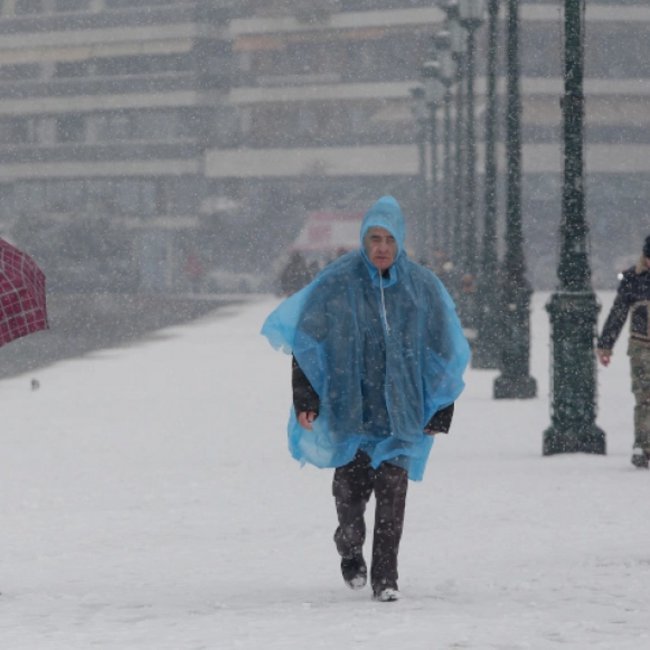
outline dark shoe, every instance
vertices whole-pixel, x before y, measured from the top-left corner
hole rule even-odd
[[[643,468],[648,469],[650,462],[649,463],[650,452],[639,447],[634,447],[631,461],[634,466],[638,468]]]
[[[344,581],[351,589],[356,590],[363,588],[367,582],[367,567],[363,556],[359,555],[350,558],[341,558],[341,571]]]
[[[381,590],[375,591],[373,595],[373,599],[380,602],[394,602],[400,599],[400,593],[397,589],[387,588],[382,588]]]

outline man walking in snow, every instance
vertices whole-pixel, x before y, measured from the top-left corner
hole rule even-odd
[[[648,468],[650,461],[650,235],[645,240],[642,254],[637,264],[623,272],[617,291],[616,297],[597,343],[597,356],[602,365],[607,366],[610,362],[613,348],[631,309],[631,316],[628,352],[631,367],[632,387],[636,402],[634,414],[635,438],[631,463],[640,468]]]
[[[366,534],[364,511],[373,491],[376,503],[370,579],[375,600],[390,601],[399,599],[397,559],[402,531],[408,479],[421,481],[435,433],[449,431],[454,403],[464,387],[462,376],[469,358],[469,348],[449,294],[434,273],[410,260],[405,250],[405,222],[399,205],[392,196],[383,197],[366,213],[361,226],[359,250],[345,254],[326,267],[309,285],[282,303],[267,319],[262,330],[273,346],[293,354],[293,405],[288,428],[290,450],[295,459],[321,467],[334,467],[333,491],[338,519],[334,540],[341,559],[341,570],[345,583],[354,590],[364,587],[367,580],[367,566],[362,552]]]

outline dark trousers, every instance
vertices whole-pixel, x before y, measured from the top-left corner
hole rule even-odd
[[[370,460],[367,454],[359,452],[353,461],[335,470],[333,482],[333,491],[339,523],[334,538],[338,552],[343,557],[351,557],[361,553],[366,534],[364,515],[366,506],[374,491],[376,503],[370,578],[373,589],[377,591],[383,588],[397,588],[398,571],[397,566],[398,550],[403,528],[404,514],[408,482],[407,470],[384,461],[375,471],[370,465]]]

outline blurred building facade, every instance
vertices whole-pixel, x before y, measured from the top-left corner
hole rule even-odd
[[[4,232],[21,241],[45,264],[51,287],[81,290],[100,288],[159,290],[171,286],[196,245],[204,193],[203,159],[206,147],[230,146],[233,132],[226,105],[231,63],[228,15],[212,2],[141,0],[2,0],[0,18],[0,216]]]
[[[430,0],[2,0],[0,19],[0,219],[4,230],[54,259],[62,242],[79,247],[80,270],[91,261],[104,266],[113,286],[120,281],[150,290],[178,285],[184,257],[196,248],[208,265],[262,271],[276,260],[299,232],[306,214],[315,210],[361,210],[381,194],[394,193],[410,215],[418,213],[418,131],[411,112],[410,93],[429,50],[431,33],[442,27],[445,13]],[[586,27],[587,200],[596,286],[613,286],[616,270],[635,254],[649,226],[650,167],[650,13],[647,3],[629,0],[589,0]],[[521,54],[523,106],[524,224],[530,277],[537,288],[553,287],[561,204],[562,3],[530,0],[521,2]],[[481,173],[484,57],[479,54],[477,89],[479,178]],[[483,29],[477,33],[479,53],[485,48]]]

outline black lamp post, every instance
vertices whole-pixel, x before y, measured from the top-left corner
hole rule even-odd
[[[478,265],[477,254],[476,203],[476,147],[475,124],[475,92],[474,88],[475,74],[475,33],[484,21],[485,11],[485,5],[484,0],[458,0],[459,19],[461,24],[467,32],[466,81],[466,178],[464,195],[465,201],[465,258],[464,269],[475,279]],[[474,305],[472,304],[470,323],[475,326]]]
[[[494,382],[494,398],[533,398],[536,394],[536,381],[529,374],[530,350],[530,298],[532,290],[525,276],[521,206],[521,105],[519,83],[519,0],[508,0],[507,35],[507,100],[506,133],[507,184],[506,230],[506,248],[501,277],[501,352],[500,375]]]
[[[444,92],[444,88],[440,79],[440,65],[438,61],[429,58],[422,66],[421,73],[426,103],[429,113],[429,124],[430,176],[430,230],[431,238],[429,250],[429,260],[432,265],[434,261],[434,248],[439,246],[440,226],[438,180],[438,150],[437,127],[437,111]]]
[[[454,131],[454,155],[453,174],[454,178],[453,193],[453,208],[451,212],[453,221],[451,255],[454,267],[458,269],[464,267],[463,250],[464,237],[463,200],[464,154],[464,122],[463,117],[464,95],[462,82],[465,69],[465,56],[467,45],[466,29],[460,24],[457,0],[450,0],[444,6],[450,38],[452,57],[455,64],[455,77],[456,87],[454,112],[455,116]],[[454,287],[452,293],[457,294]]]
[[[418,230],[420,234],[418,255],[422,258],[427,257],[430,251],[426,250],[427,236],[430,226],[428,218],[429,194],[427,171],[427,157],[426,150],[428,135],[428,110],[426,105],[425,92],[421,85],[410,89],[412,101],[411,110],[417,126],[418,168]]]
[[[596,329],[599,306],[591,286],[591,273],[588,260],[587,241],[588,228],[585,217],[583,159],[584,102],[583,87],[584,65],[583,61],[582,32],[584,21],[584,0],[565,0],[564,96],[562,102],[564,149],[564,172],[561,227],[560,232],[561,246],[558,270],[559,286],[547,305],[552,327],[552,395],[551,426],[543,434],[543,455],[568,452],[606,453],[606,434],[595,424],[596,410],[596,377],[593,345]]]
[[[478,278],[477,313],[477,337],[474,343],[472,358],[472,366],[476,368],[489,369],[499,368],[499,342],[501,334],[498,321],[497,290],[498,282],[497,273],[498,261],[496,228],[497,208],[497,169],[496,146],[497,102],[496,74],[497,68],[498,20],[499,0],[488,0],[487,86],[486,93],[485,140],[484,209],[483,245],[481,271]]]
[[[444,87],[443,104],[443,129],[444,133],[443,144],[442,175],[443,185],[441,194],[442,198],[442,207],[440,211],[442,226],[440,230],[442,247],[446,255],[450,255],[452,235],[452,175],[451,166],[452,162],[451,151],[452,124],[451,119],[451,106],[452,98],[451,87],[455,77],[455,64],[451,50],[451,37],[448,30],[440,30],[434,36],[434,43],[440,65],[440,79]]]

